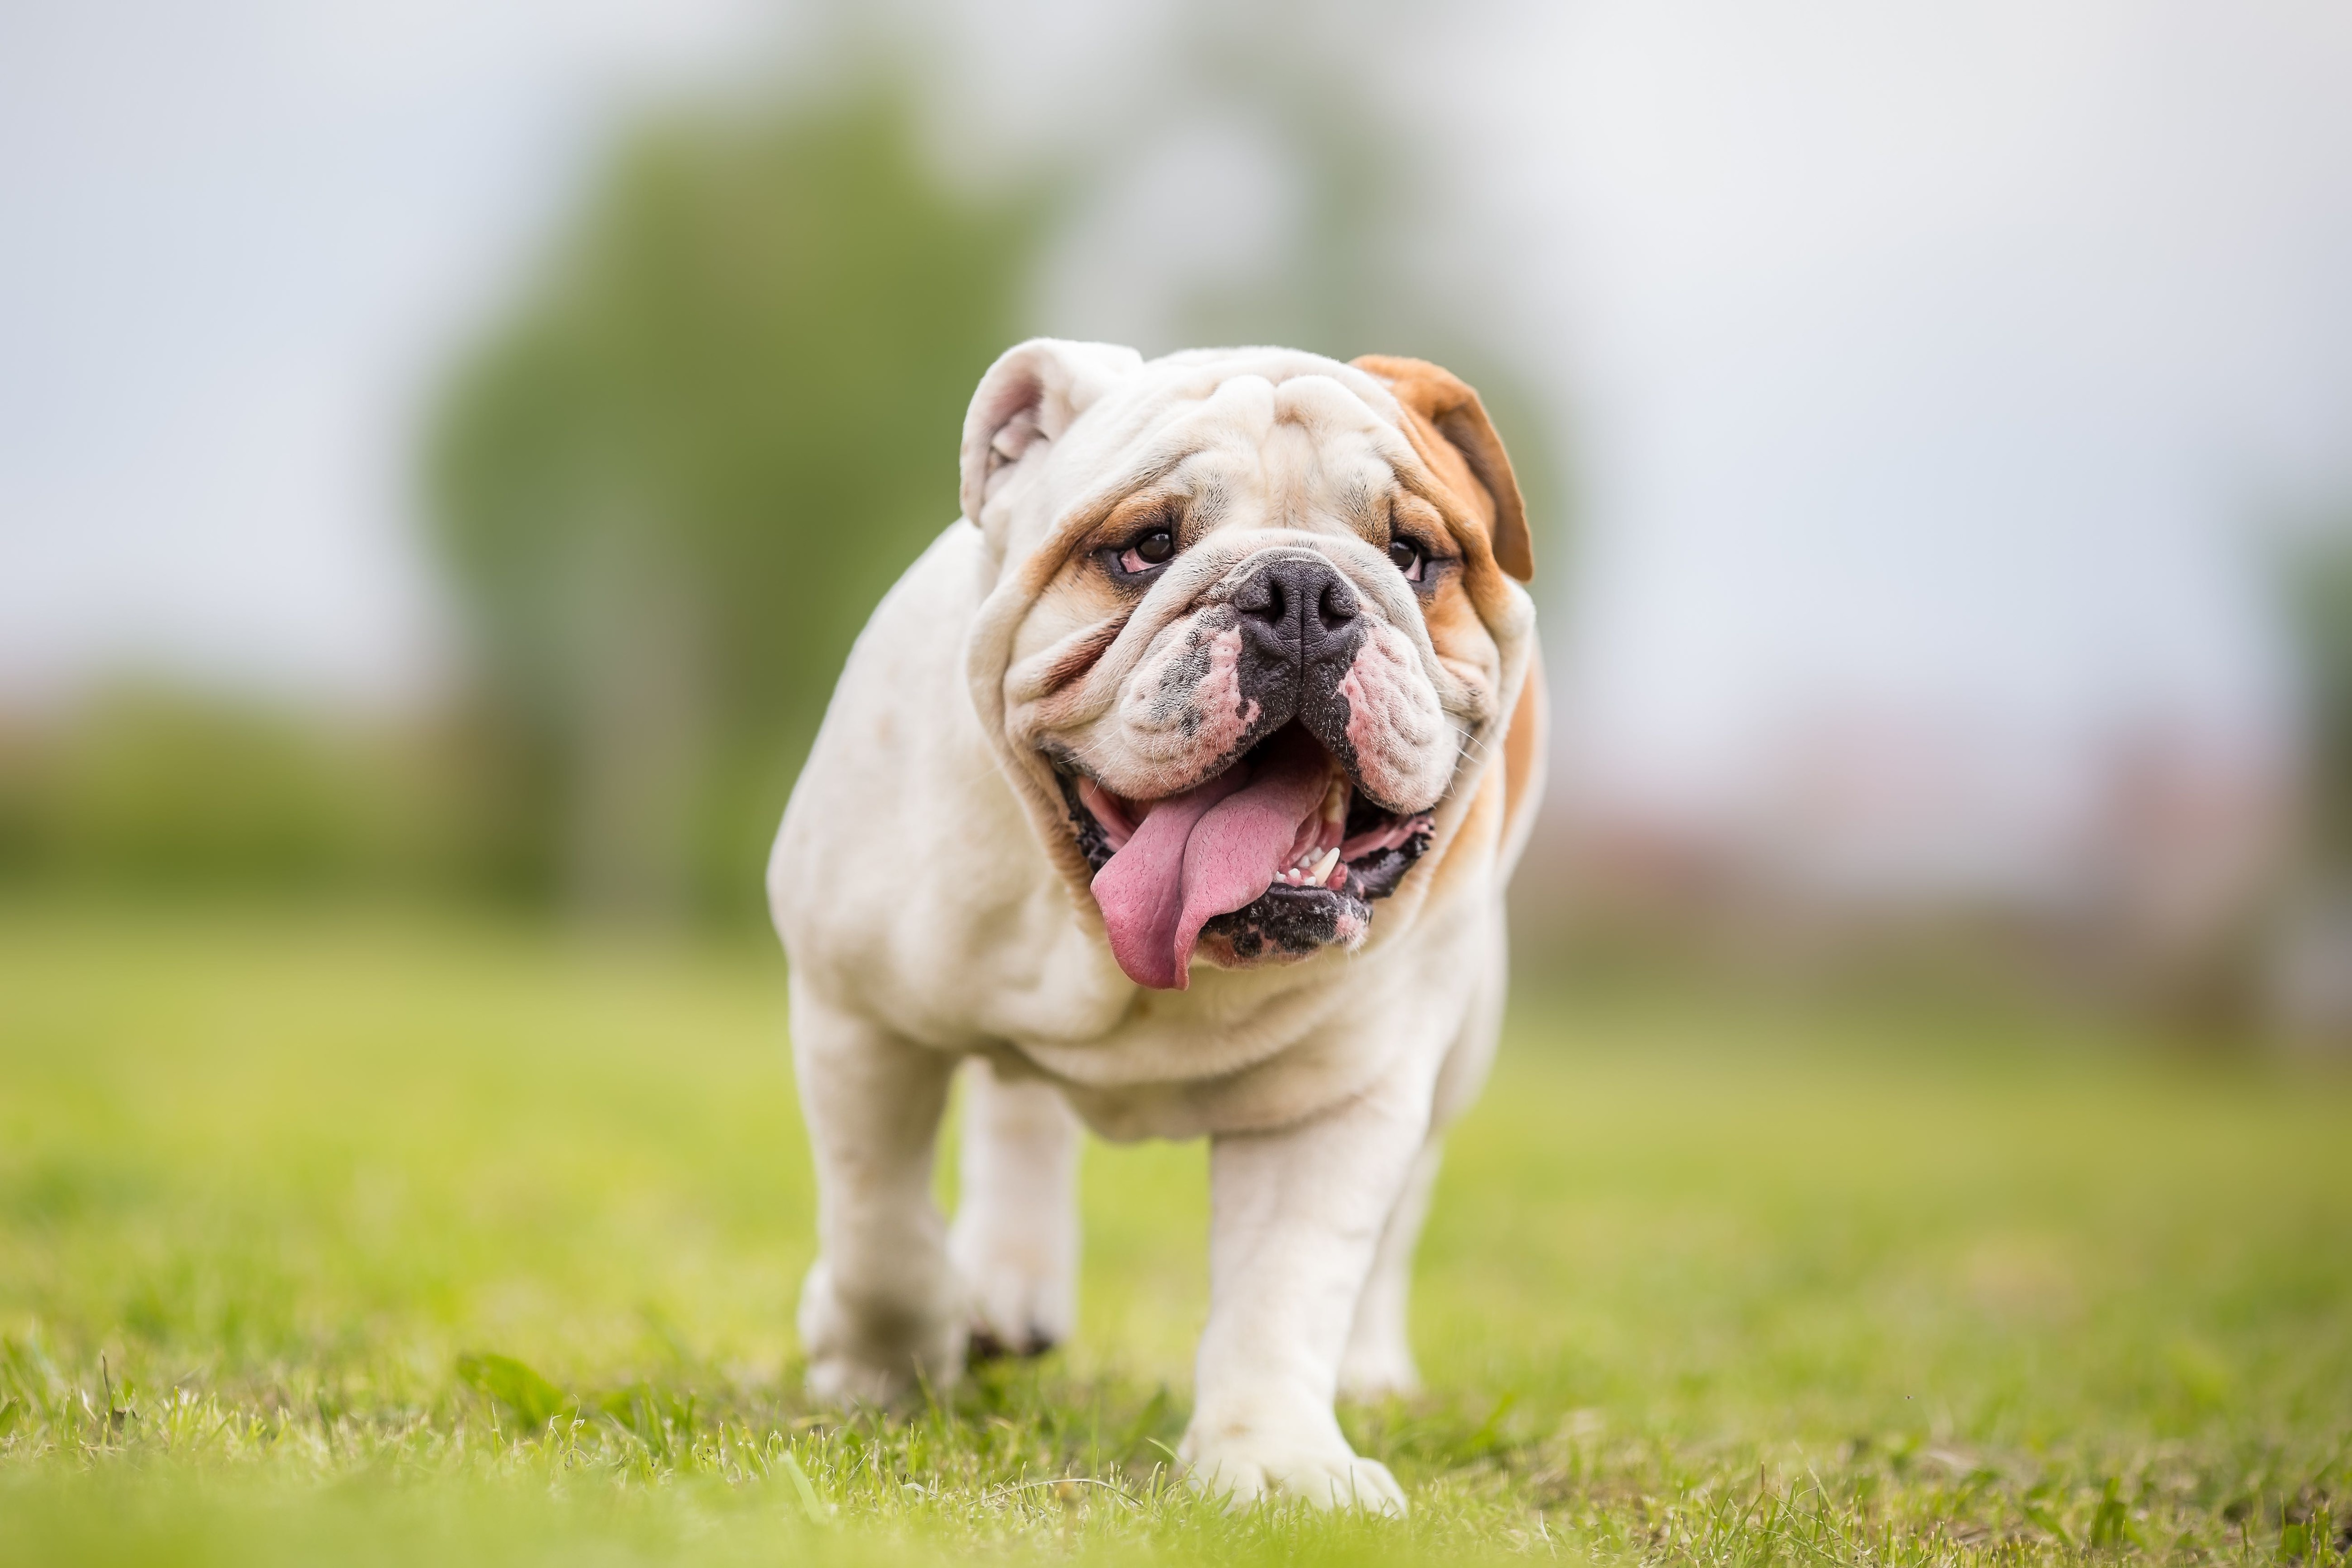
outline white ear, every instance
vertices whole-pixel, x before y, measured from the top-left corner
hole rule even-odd
[[[1079,415],[1114,384],[1140,366],[1142,358],[1136,350],[1119,345],[1037,338],[1006,350],[983,376],[971,401],[963,429],[961,457],[961,499],[963,516],[978,524],[984,504],[1004,472],[1034,447],[1060,437]]]

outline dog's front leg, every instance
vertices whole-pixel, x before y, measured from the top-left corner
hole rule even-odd
[[[945,1224],[931,1195],[931,1160],[956,1058],[919,1046],[818,999],[795,984],[792,1014],[795,1069],[816,1166],[820,1255],[804,1282],[798,1320],[812,1396],[835,1403],[888,1404],[922,1385],[942,1390],[959,1379],[963,1368],[965,1324],[945,1247]]]
[[[1428,1131],[1427,1079],[1402,1071],[1355,1100],[1289,1129],[1214,1139],[1212,1156],[1211,1308],[1197,1362],[1195,1410],[1180,1452],[1195,1484],[1243,1502],[1276,1489],[1320,1506],[1358,1506],[1402,1512],[1403,1496],[1385,1465],[1356,1456],[1339,1428],[1333,1409],[1340,1358],[1380,1237]]]

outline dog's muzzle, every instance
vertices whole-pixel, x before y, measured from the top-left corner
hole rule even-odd
[[[1355,668],[1369,637],[1363,595],[1330,561],[1309,550],[1273,549],[1248,559],[1211,595],[1204,613],[1239,643],[1219,702],[1234,702],[1243,727],[1218,739],[1227,762],[1192,787],[1158,800],[1130,801],[1110,795],[1091,778],[1065,778],[1065,791],[1080,847],[1097,871],[1093,886],[1122,969],[1147,986],[1182,988],[1195,942],[1209,938],[1234,962],[1302,956],[1323,946],[1360,941],[1371,917],[1370,901],[1387,896],[1430,842],[1430,814],[1392,810],[1361,786],[1349,695],[1363,690]]]

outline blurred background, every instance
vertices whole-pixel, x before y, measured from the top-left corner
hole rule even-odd
[[[1559,717],[1549,815],[1516,894],[1522,973],[1658,960],[1777,974],[1961,973],[2318,1049],[2352,1038],[2352,12],[2320,3],[1740,6],[1737,5],[893,0],[353,0],[0,4],[0,881],[15,898],[415,900],[643,931],[756,931],[764,849],[848,644],[880,592],[954,513],[961,411],[991,358],[1032,332],[1175,347],[1247,341],[1438,359],[1486,393],[1538,515],[1538,590]]]

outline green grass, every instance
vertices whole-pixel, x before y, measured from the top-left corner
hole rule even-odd
[[[811,1247],[811,1185],[786,1058],[781,963],[763,948],[647,950],[419,917],[17,908],[0,913],[0,1562],[892,1561],[910,1555],[1449,1561],[1519,1554],[1730,1563],[2148,1559],[2342,1564],[2352,1487],[2352,1084],[2336,1075],[2200,1063],[2055,1013],[1886,1000],[1802,1003],[1639,984],[1523,994],[1493,1086],[1453,1142],[1415,1296],[1427,1395],[1345,1415],[1359,1446],[1391,1463],[1415,1504],[1404,1523],[1216,1510],[1169,1481],[1205,1288],[1203,1159],[1197,1147],[1090,1148],[1080,1342],[1038,1364],[988,1368],[941,1409],[844,1422],[800,1399],[791,1309]]]

